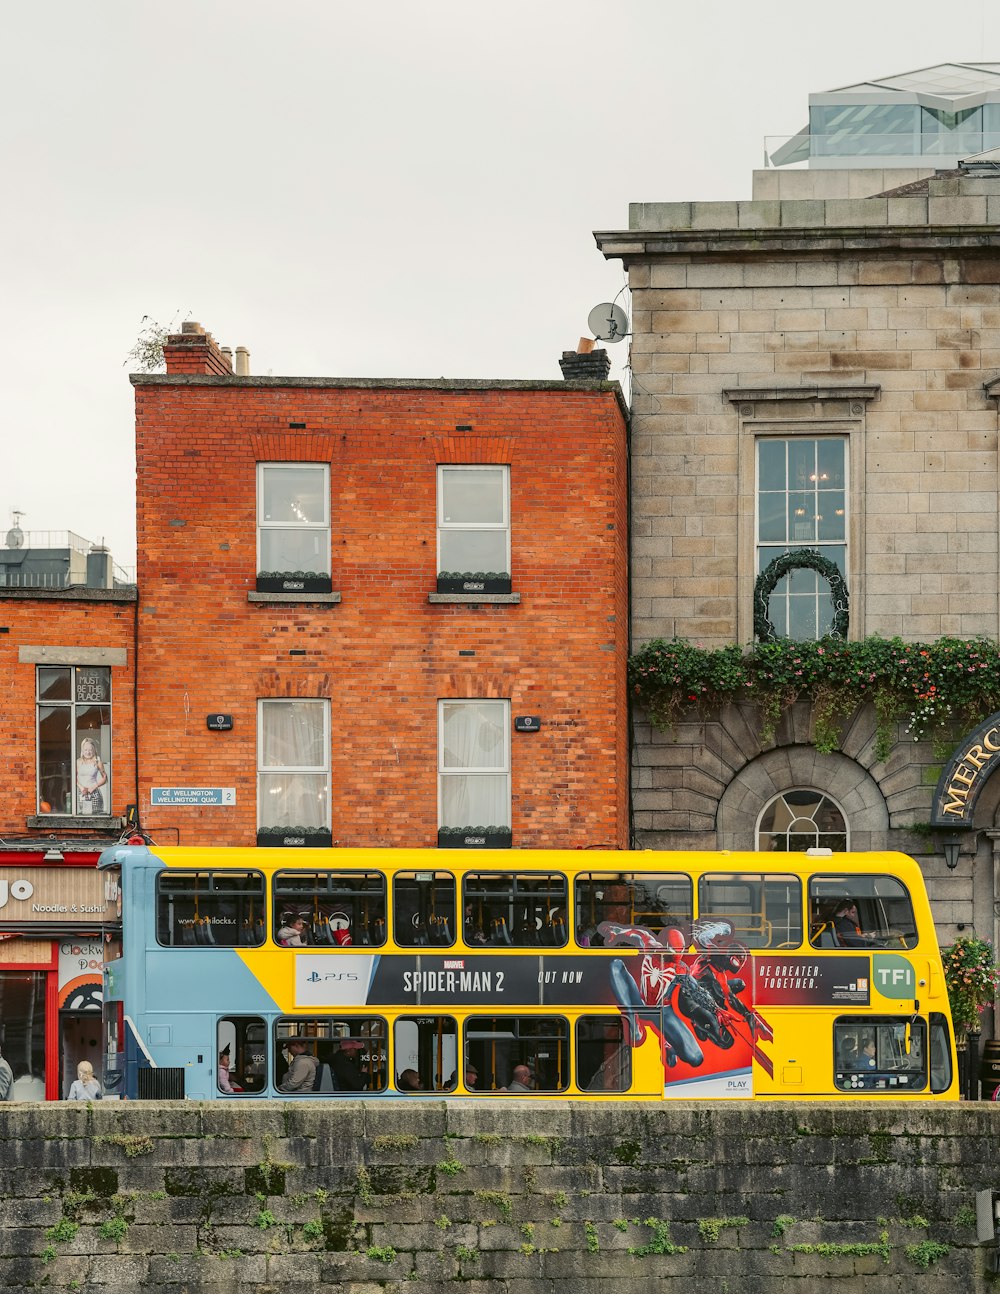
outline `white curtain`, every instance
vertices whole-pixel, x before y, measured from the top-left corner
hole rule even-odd
[[[447,701],[441,705],[441,825],[455,827],[478,826],[510,827],[510,791],[507,761],[507,703],[503,701]]]
[[[329,798],[329,755],[326,720],[327,702],[320,700],[296,700],[292,701],[268,701],[261,704],[259,792],[260,796],[259,825],[263,827],[295,826],[324,828],[330,825]]]

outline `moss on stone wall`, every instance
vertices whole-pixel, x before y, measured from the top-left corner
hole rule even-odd
[[[921,1286],[940,1294],[991,1290],[970,1221],[976,1188],[993,1185],[996,1109],[991,1105],[839,1104],[823,1106],[736,1104],[598,1104],[305,1101],[298,1104],[261,1102],[7,1106],[0,1132],[0,1287],[10,1294],[39,1290],[250,1291],[302,1294],[333,1284],[344,1293],[435,1294],[454,1282],[470,1294],[522,1294],[536,1286],[553,1294],[596,1294],[612,1281],[617,1294],[692,1289],[692,1277],[732,1291],[777,1288],[811,1294],[837,1281],[863,1280],[866,1294]]]

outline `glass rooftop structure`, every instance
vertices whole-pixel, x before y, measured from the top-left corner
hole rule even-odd
[[[805,163],[809,168],[902,167],[955,168],[960,160],[1000,147],[1000,63],[948,63],[809,95],[809,124],[792,137],[766,140],[767,165],[782,166]]]

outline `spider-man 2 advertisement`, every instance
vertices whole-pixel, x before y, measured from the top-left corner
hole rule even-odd
[[[614,994],[622,1010],[631,1045],[638,1048],[651,1033],[658,1039],[664,1071],[664,1095],[668,1097],[752,1097],[754,1060],[770,1077],[773,1063],[761,1046],[774,1040],[771,1028],[752,1006],[749,951],[734,938],[730,923],[718,919],[696,921],[689,931],[671,927],[656,934],[645,928],[606,922],[597,928],[605,947],[641,948],[641,955],[611,960],[610,973]]]

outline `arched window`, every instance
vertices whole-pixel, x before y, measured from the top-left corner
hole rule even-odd
[[[849,843],[847,822],[839,806],[823,793],[808,789],[793,789],[785,792],[773,799],[762,812],[757,826],[757,850],[762,851],[785,852],[800,852],[810,848],[827,848],[837,852],[847,851]]]

